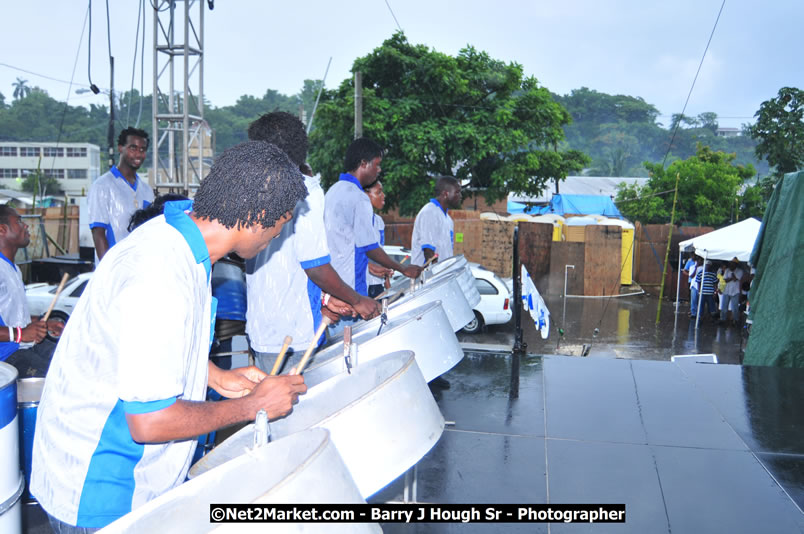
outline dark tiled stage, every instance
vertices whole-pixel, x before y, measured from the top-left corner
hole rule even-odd
[[[452,503],[626,503],[626,524],[383,524],[385,532],[505,532],[762,533],[804,532],[804,415],[804,370],[636,360],[589,359],[555,356],[524,356],[519,363],[518,398],[511,396],[517,385],[510,354],[471,353],[447,375],[453,387],[435,394],[446,420],[454,422],[418,467],[418,501]],[[402,481],[397,480],[371,501],[402,500]]]

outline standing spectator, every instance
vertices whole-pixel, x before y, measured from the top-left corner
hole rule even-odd
[[[692,256],[687,262],[683,271],[685,272],[688,277],[688,281],[690,290],[690,312],[689,316],[692,318],[696,317],[697,313],[698,297],[698,288],[696,280],[697,271],[699,265],[698,260],[694,253]]]
[[[739,260],[735,257],[729,263],[724,273],[724,277],[726,284],[724,295],[724,304],[720,311],[720,321],[724,323],[727,319],[727,314],[730,308],[732,315],[732,325],[737,324],[739,320],[739,306],[741,289],[740,282],[743,276],[744,272],[739,266]]]
[[[703,317],[706,310],[714,321],[717,316],[717,310],[715,306],[715,300],[714,296],[717,288],[717,277],[713,269],[712,261],[707,261],[705,267],[698,268],[696,276],[696,282],[701,293],[701,306],[698,311]]]
[[[121,132],[118,139],[118,149],[120,157],[117,165],[112,166],[110,170],[95,181],[90,188],[88,202],[90,226],[96,253],[96,262],[100,261],[109,249],[129,234],[128,227],[131,217],[135,211],[148,206],[154,199],[153,191],[147,183],[140,179],[136,172],[144,162],[149,144],[148,134],[143,130],[128,127]]]
[[[718,309],[723,311],[725,297],[724,293],[726,285],[724,274],[725,272],[725,264],[722,262],[718,262],[718,268],[717,272],[718,284],[717,290],[718,296]]]

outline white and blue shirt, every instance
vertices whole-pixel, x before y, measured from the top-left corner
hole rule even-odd
[[[366,276],[368,260],[366,253],[380,246],[372,224],[373,208],[358,179],[348,173],[340,174],[340,179],[327,192],[325,198],[325,213],[324,217],[333,267],[345,283],[351,286],[357,293],[367,296]]]
[[[415,219],[411,247],[411,264],[420,266],[425,264],[424,249],[433,250],[442,260],[453,256],[454,226],[453,220],[448,216],[447,212],[436,199],[432,199],[420,210]]]
[[[88,209],[90,224],[90,228],[103,227],[106,231],[106,236],[110,248],[129,234],[128,227],[132,215],[136,210],[144,208],[154,201],[154,194],[149,185],[137,176],[133,185],[122,175],[116,166],[112,166],[109,172],[105,173],[94,182],[90,188],[88,198]]]
[[[13,262],[13,258],[7,258],[0,251],[0,327],[26,327],[30,322],[30,315],[25,292],[25,288],[20,270]],[[0,342],[0,361],[7,359],[10,355],[20,348],[19,344],[12,342]]]
[[[184,482],[196,447],[196,439],[178,440],[167,443],[143,444],[133,441],[125,415],[154,412],[170,406],[178,400],[203,401],[207,384],[208,356],[214,323],[215,304],[210,291],[210,256],[200,231],[184,210],[191,209],[191,201],[166,203],[164,214],[145,223],[132,236],[115,246],[99,265],[68,322],[53,357],[38,410],[33,449],[31,491],[47,512],[67,524],[100,528]]]
[[[381,216],[375,213],[372,217],[372,222],[376,237],[381,247],[385,245],[385,226],[384,221]],[[384,283],[384,279],[373,275],[367,270],[366,276],[368,286],[375,285],[381,285]]]
[[[280,351],[286,335],[290,335],[293,341],[290,347],[297,351],[307,349],[321,321],[321,289],[307,277],[305,270],[331,262],[324,225],[324,193],[317,179],[305,176],[308,197],[297,203],[291,220],[284,224],[279,235],[253,259],[246,262],[247,300],[246,329],[251,347],[258,352],[274,353]]]

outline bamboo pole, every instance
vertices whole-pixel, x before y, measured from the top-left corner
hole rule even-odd
[[[668,238],[662,273],[661,285],[660,288],[659,301],[657,307],[656,321],[655,322],[658,326],[660,319],[660,315],[667,268],[673,232],[673,228],[677,198],[678,189],[678,185],[680,178],[680,173],[677,173],[675,185],[673,201]]]

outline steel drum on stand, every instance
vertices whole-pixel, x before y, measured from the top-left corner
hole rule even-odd
[[[0,362],[0,451],[2,451],[0,466],[0,532],[13,534],[21,532],[22,526],[21,504],[20,499],[24,489],[25,480],[19,468],[19,444],[17,402],[17,380],[18,372],[16,368],[4,362]]]
[[[464,354],[440,302],[430,302],[408,311],[408,306],[397,307],[392,306],[387,313],[388,322],[382,328],[381,334],[377,334],[382,324],[381,317],[359,322],[352,329],[352,359],[359,364],[384,355],[393,349],[413,351],[418,365],[427,383],[448,371],[462,360]],[[304,374],[308,387],[347,370],[347,365],[344,357],[343,336],[333,337],[330,344],[316,354]]]
[[[459,255],[441,260],[429,266],[423,272],[416,280],[416,285],[426,285],[441,279],[451,274],[458,273],[457,281],[463,292],[469,306],[473,309],[480,301],[480,295],[475,284],[475,279],[467,262],[463,255]],[[393,283],[388,293],[390,297],[397,293],[409,290],[410,286],[410,280],[406,278],[402,278]]]
[[[210,523],[210,503],[242,503],[265,504],[267,509],[272,504],[323,503],[365,503],[332,441],[330,433],[322,428],[306,430],[252,449],[251,443],[223,464],[179,486],[128,514],[101,530],[105,534],[120,533],[191,532],[195,534],[235,532],[270,532],[287,533],[310,532],[376,533],[382,531],[377,524],[363,523]]]
[[[33,500],[29,487],[31,474],[33,442],[38,408],[45,382],[45,378],[39,377],[21,379],[17,381],[17,397],[19,421],[20,462],[25,478],[25,491],[24,498],[28,501]]]
[[[375,493],[392,481],[421,459],[439,439],[444,427],[444,420],[423,377],[412,352],[400,351],[359,364],[351,369],[351,373],[345,372],[311,386],[289,415],[270,423],[270,434],[274,440],[307,428],[319,427],[328,429],[361,494],[365,498]],[[213,472],[231,458],[240,455],[254,440],[254,424],[247,426],[216,447],[190,469],[189,477],[196,477],[206,472]]]
[[[391,310],[411,310],[431,302],[440,301],[449,320],[453,333],[458,331],[475,318],[474,313],[465,296],[464,292],[457,281],[461,273],[455,272],[433,281],[422,284],[414,282],[414,288],[411,292],[409,281],[407,289],[401,288],[399,292],[403,295],[390,305]]]

